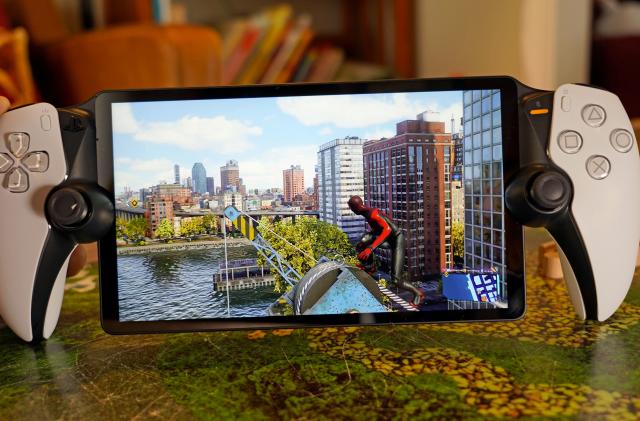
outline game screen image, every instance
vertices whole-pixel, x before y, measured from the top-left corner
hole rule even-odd
[[[475,90],[142,102],[112,103],[119,321],[148,321],[328,314],[401,312],[507,308],[504,229],[501,107],[500,90]]]

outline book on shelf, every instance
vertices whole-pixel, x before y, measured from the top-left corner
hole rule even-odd
[[[231,54],[233,53],[240,42],[247,28],[248,23],[246,19],[238,19],[228,23],[227,22],[225,29],[220,31],[223,42],[222,43],[221,57],[222,63],[227,63]]]
[[[311,23],[311,16],[304,14],[296,18],[296,21],[284,37],[279,47],[274,54],[265,72],[260,81],[262,83],[276,83],[283,77],[286,81],[286,76],[291,72],[287,70],[287,66],[291,61],[295,65],[311,37],[310,27]]]
[[[333,80],[341,66],[344,60],[344,49],[329,45],[325,45],[320,47],[319,46],[318,56],[309,73],[306,79],[309,82],[319,82]]]
[[[267,23],[266,17],[262,15],[258,15],[248,20],[242,24],[242,32],[232,46],[227,47],[223,47],[223,51],[227,49],[228,53],[226,58],[223,57],[222,84],[230,84],[234,82],[245,67],[250,58],[256,49],[259,42],[264,33],[265,27]]]
[[[300,66],[305,53],[313,38],[313,30],[310,28],[306,28],[301,34],[300,38],[282,70],[274,81],[276,83],[285,83],[291,81],[297,68]]]
[[[309,14],[296,14],[291,5],[285,3],[269,6],[244,17],[229,19],[222,24],[222,49],[221,54],[222,72],[221,83],[226,84],[313,82],[336,80],[342,81],[387,78],[392,76],[388,67],[378,64],[348,60],[343,49],[331,42],[318,40]],[[89,29],[122,22],[153,22],[160,24],[187,23],[189,10],[194,13],[191,3],[177,0],[82,0],[74,6],[72,2],[64,8],[69,27]]]
[[[249,58],[245,67],[236,80],[238,84],[250,84],[258,82],[264,73],[274,52],[279,45],[286,34],[293,12],[291,6],[287,4],[283,4],[268,9],[264,12],[267,22],[265,29],[264,36],[256,45],[255,52]]]
[[[306,81],[309,74],[318,56],[318,52],[316,48],[311,48],[304,56],[301,62],[291,80],[293,82],[302,82]]]

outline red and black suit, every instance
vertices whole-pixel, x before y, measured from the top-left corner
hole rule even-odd
[[[406,244],[403,232],[399,229],[393,221],[376,208],[369,208],[363,205],[360,198],[357,197],[355,206],[351,204],[353,199],[348,203],[355,213],[363,216],[367,221],[371,230],[364,234],[356,247],[358,254],[358,258],[365,269],[373,271],[375,270],[373,251],[378,248],[388,249],[391,253],[391,274],[392,280],[399,288],[411,291],[414,294],[413,305],[420,305],[424,298],[424,293],[407,281],[403,275],[403,270]]]

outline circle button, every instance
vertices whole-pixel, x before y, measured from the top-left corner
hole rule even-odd
[[[601,106],[593,104],[589,104],[584,107],[581,114],[583,119],[586,124],[592,127],[599,127],[605,122],[606,118],[606,114],[605,110]]]
[[[605,157],[601,155],[594,155],[589,157],[586,164],[586,168],[589,175],[596,180],[600,180],[606,178],[609,174],[611,169],[611,165],[609,160]]]
[[[582,137],[578,132],[569,130],[561,132],[558,138],[558,145],[562,151],[568,154],[575,154],[581,149],[582,145]]]
[[[627,131],[623,129],[616,129],[611,133],[610,138],[610,142],[613,148],[617,151],[623,153],[630,151],[633,145],[633,136]]]

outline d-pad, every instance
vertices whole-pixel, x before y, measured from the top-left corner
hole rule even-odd
[[[49,164],[49,156],[47,152],[43,151],[39,151],[29,152],[30,138],[28,134],[23,132],[12,132],[7,134],[5,143],[9,153],[0,152],[0,174],[6,174],[3,183],[3,187],[14,193],[21,193],[26,192],[29,188],[29,172],[41,173],[47,171]]]

